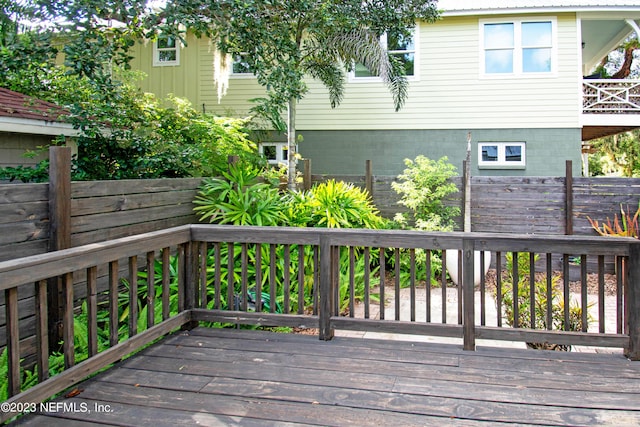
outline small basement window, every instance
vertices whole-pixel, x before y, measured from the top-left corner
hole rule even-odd
[[[523,142],[480,142],[478,145],[478,164],[480,168],[525,168],[526,162],[525,149],[527,145]]]
[[[281,163],[287,162],[288,158],[288,154],[287,143],[260,143],[259,148],[259,153],[264,156],[270,165],[277,165]]]

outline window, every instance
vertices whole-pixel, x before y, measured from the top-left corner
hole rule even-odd
[[[498,76],[511,75],[516,76],[542,74],[547,75],[555,71],[555,42],[556,24],[555,20],[544,20],[542,21],[485,22],[481,21],[481,61],[482,73],[486,76]]]
[[[478,144],[478,163],[479,167],[490,168],[507,168],[511,167],[516,168],[524,168],[526,164],[525,161],[525,142],[482,142]]]
[[[287,162],[288,158],[288,148],[287,143],[260,143],[259,148],[259,153],[265,157],[269,164],[273,165],[277,165],[281,163]]]
[[[154,42],[153,49],[153,66],[174,66],[179,65],[179,53],[180,55],[179,45],[175,37],[171,36],[159,36],[157,40]]]
[[[246,58],[249,55],[244,53],[234,57],[232,68],[232,74],[237,75],[254,75]]]
[[[385,33],[380,38],[380,42],[390,55],[396,58],[404,65],[405,73],[408,77],[417,77],[416,63],[417,53],[416,47],[417,43],[416,41],[417,33],[414,28],[408,38],[399,33]],[[351,76],[357,80],[360,79],[376,80],[379,78],[375,75],[362,64],[356,64]]]

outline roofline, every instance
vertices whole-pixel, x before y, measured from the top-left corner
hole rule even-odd
[[[46,135],[59,136],[57,135],[72,136],[78,136],[81,132],[73,127],[71,124],[59,122],[50,121],[8,117],[4,116],[0,116],[0,131],[7,132],[27,134]]]
[[[499,15],[520,14],[543,13],[560,13],[564,12],[579,13],[611,13],[640,12],[640,5],[636,6],[608,6],[599,5],[595,6],[557,6],[535,7],[517,7],[497,8],[491,9],[483,8],[460,10],[439,10],[442,17],[467,16],[472,15]]]

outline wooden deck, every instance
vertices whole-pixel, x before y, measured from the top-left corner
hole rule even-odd
[[[17,424],[54,426],[123,425],[131,426],[218,425],[265,426],[272,425],[353,425],[360,426],[493,425],[497,423],[513,423],[523,425],[640,425],[640,363],[626,360],[621,355],[554,352],[480,347],[474,352],[464,351],[456,345],[339,337],[327,342],[318,340],[317,336],[231,329],[198,328],[172,335],[74,388],[81,392],[73,397],[61,397],[54,401],[51,414],[32,414],[19,420]]]

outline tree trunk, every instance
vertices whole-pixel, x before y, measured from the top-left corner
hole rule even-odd
[[[296,129],[295,124],[296,108],[297,100],[292,96],[289,100],[288,115],[288,122],[287,145],[288,150],[287,152],[288,158],[288,188],[293,191],[296,187],[297,164],[296,147]]]
[[[610,77],[613,79],[622,79],[626,78],[630,75],[631,71],[631,67],[633,60],[633,54],[637,46],[631,44],[625,48],[624,57],[624,61],[619,71],[614,74]]]

